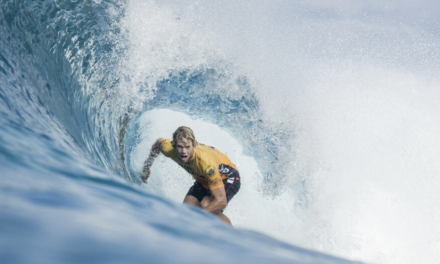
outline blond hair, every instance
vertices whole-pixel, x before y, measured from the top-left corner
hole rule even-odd
[[[185,144],[189,144],[189,142],[191,142],[193,147],[197,147],[198,143],[195,139],[195,137],[194,132],[188,127],[182,126],[178,128],[177,129],[173,134],[172,143],[173,148],[176,148],[177,142],[179,140],[183,141]]]

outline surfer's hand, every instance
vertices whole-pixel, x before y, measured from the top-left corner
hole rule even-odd
[[[142,179],[144,183],[148,183],[148,179],[150,175],[150,168],[144,167],[143,170],[143,175]]]

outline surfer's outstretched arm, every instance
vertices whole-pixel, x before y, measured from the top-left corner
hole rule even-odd
[[[160,138],[154,143],[152,147],[148,158],[145,160],[143,168],[143,175],[142,179],[146,184],[148,181],[148,179],[150,175],[150,168],[152,165],[157,156],[160,154],[160,140],[163,138]]]

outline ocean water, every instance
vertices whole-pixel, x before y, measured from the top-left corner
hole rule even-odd
[[[372,1],[222,1],[76,0],[2,0],[0,4],[0,263],[350,263],[354,260],[371,263],[440,263],[440,65],[439,4],[431,1],[378,2]],[[181,203],[192,181],[190,176],[169,160],[159,157],[152,168],[152,175],[148,185],[141,183],[140,170],[152,144],[157,137],[168,137],[180,125],[191,126],[199,141],[216,147],[227,154],[238,167],[242,178],[242,187],[225,211],[235,226],[231,228],[212,215]]]

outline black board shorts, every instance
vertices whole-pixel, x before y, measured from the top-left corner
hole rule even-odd
[[[229,174],[227,178],[223,179],[223,182],[225,190],[227,200],[228,204],[229,202],[239,190],[241,185],[240,178],[240,176],[237,170],[234,170],[233,173]],[[211,191],[203,186],[203,185],[196,181],[195,180],[194,184],[189,190],[187,194],[188,195],[194,196],[200,203],[204,197],[207,196],[211,196]]]

